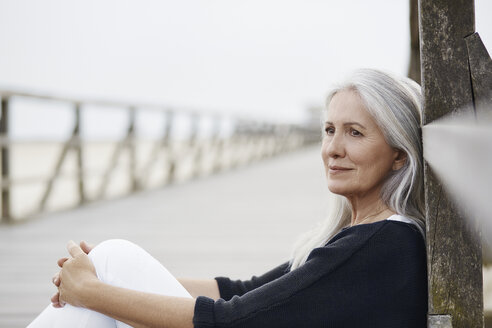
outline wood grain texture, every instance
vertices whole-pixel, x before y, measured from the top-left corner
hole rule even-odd
[[[429,325],[433,315],[451,315],[453,327],[483,327],[482,273],[481,268],[481,246],[477,229],[467,225],[463,216],[450,201],[440,182],[430,167],[425,164],[425,183],[429,284]],[[420,28],[422,83],[422,88],[424,99],[424,125],[446,115],[454,115],[473,110],[473,98],[465,37],[474,33],[474,4],[472,0],[447,1],[443,0],[421,0],[419,4],[420,12]]]
[[[478,120],[492,120],[492,60],[478,33],[475,33],[465,38],[469,57],[469,62],[472,84],[476,115]]]

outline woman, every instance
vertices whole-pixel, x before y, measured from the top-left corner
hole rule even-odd
[[[165,268],[136,245],[120,240],[107,241],[92,249],[83,243],[79,246],[70,241],[68,248],[71,258],[58,260],[62,271],[53,280],[59,291],[52,299],[53,307],[48,307],[29,327],[126,327],[126,324],[137,327],[424,327],[426,323],[427,299],[427,283],[424,236],[422,154],[420,128],[420,87],[407,78],[397,78],[377,70],[359,70],[347,83],[331,92],[328,97],[322,152],[329,190],[334,194],[335,203],[325,224],[304,236],[295,249],[292,260],[259,277],[246,281],[234,281],[223,277],[202,281],[174,279]]]

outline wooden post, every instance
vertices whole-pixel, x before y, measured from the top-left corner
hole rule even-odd
[[[213,131],[211,143],[213,148],[215,148],[215,156],[212,167],[212,172],[215,173],[220,171],[222,167],[222,160],[223,144],[221,136],[221,130],[222,122],[220,117],[214,116],[213,118],[214,122],[213,127]]]
[[[86,200],[84,182],[84,170],[82,148],[82,144],[80,136],[81,118],[81,109],[80,103],[75,103],[75,122],[74,135],[74,139],[77,143],[76,142],[75,148],[77,159],[77,177],[78,181],[79,203],[80,205],[84,204]]]
[[[410,8],[409,12],[410,12],[409,18],[410,24],[410,58],[408,70],[408,77],[420,84],[421,83],[420,56],[419,30],[419,26],[418,7],[418,0],[410,0],[409,3]]]
[[[449,199],[440,182],[429,166],[424,164],[427,228],[427,246],[429,285],[429,316],[428,327],[452,327],[472,327],[483,327],[482,267],[481,248],[478,231],[466,222]],[[464,38],[474,32],[474,0],[419,0],[420,16],[420,36],[422,83],[424,113],[423,119],[425,125],[445,115],[470,110],[473,101],[467,51]]]
[[[10,184],[9,182],[5,188],[4,183],[5,181],[10,182],[9,149],[8,137],[9,127],[9,101],[8,97],[1,97],[1,110],[0,131],[0,135],[5,143],[1,144],[1,172],[2,186],[1,191],[2,211],[1,220],[5,222],[11,222],[10,203]]]
[[[175,181],[176,165],[176,155],[173,149],[172,141],[172,137],[174,118],[174,112],[171,110],[167,110],[165,113],[166,116],[165,121],[164,143],[168,159],[167,162],[167,179],[166,184],[171,184]]]
[[[127,132],[127,145],[129,153],[129,158],[130,164],[129,170],[131,182],[131,192],[136,192],[139,188],[139,184],[137,176],[137,168],[136,149],[135,145],[136,141],[135,136],[135,132],[136,110],[132,105],[129,109],[129,124]]]
[[[192,160],[193,164],[191,176],[193,179],[199,176],[201,172],[201,147],[199,139],[198,141],[198,136],[200,128],[200,117],[197,113],[193,113],[190,118],[191,122],[191,128],[189,140],[188,147],[192,156]]]

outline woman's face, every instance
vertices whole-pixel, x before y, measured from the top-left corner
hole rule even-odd
[[[365,108],[359,96],[353,91],[347,90],[336,93],[329,104],[325,124],[325,131],[322,146],[322,156],[326,172],[329,190],[334,193],[346,196],[362,196],[374,192],[379,192],[386,176],[391,170],[400,168],[403,164],[399,158],[400,152],[388,145],[379,127]]]

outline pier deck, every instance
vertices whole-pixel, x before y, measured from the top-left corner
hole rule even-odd
[[[118,200],[90,204],[79,209],[45,215],[25,223],[12,225],[0,225],[0,327],[10,328],[25,327],[48,303],[55,290],[50,281],[53,274],[57,271],[56,260],[66,255],[65,244],[69,240],[79,241],[83,239],[93,243],[113,238],[122,238],[130,240],[142,246],[163,263],[175,276],[184,277],[211,278],[220,274],[236,278],[248,278],[254,274],[260,274],[288,259],[293,243],[299,234],[306,231],[323,218],[326,211],[326,191],[323,168],[319,153],[319,147],[315,146],[284,155],[232,171],[153,191],[144,192]]]

